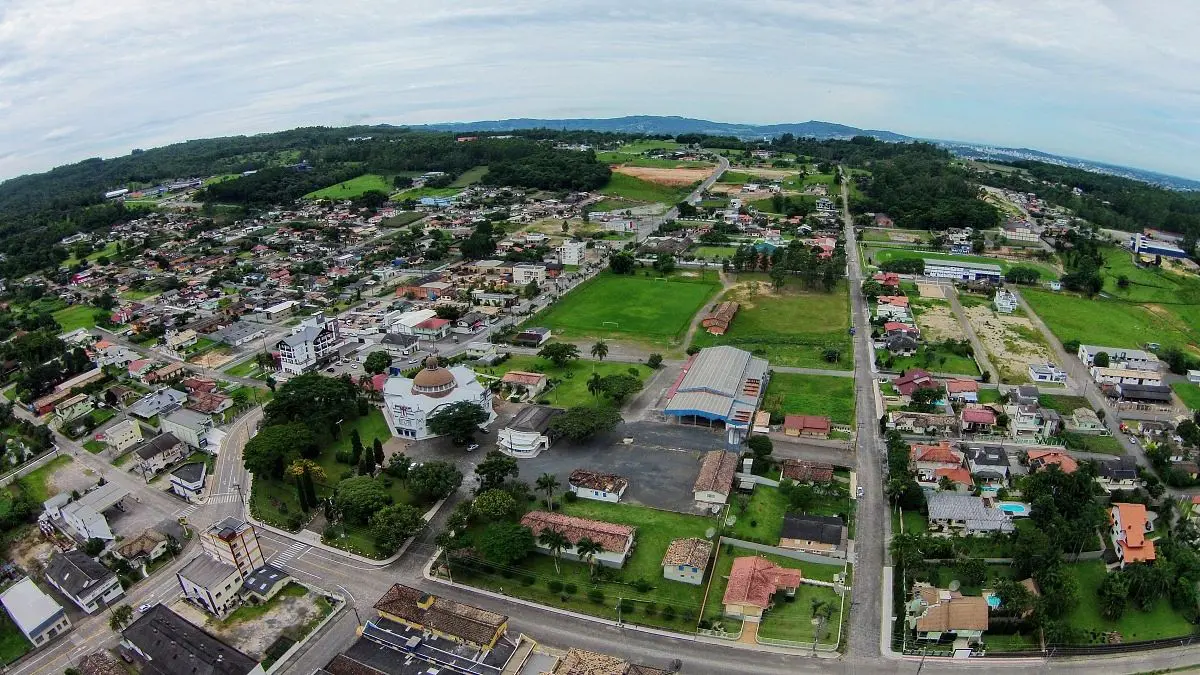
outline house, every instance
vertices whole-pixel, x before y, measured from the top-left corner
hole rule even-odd
[[[1107,430],[1095,411],[1090,408],[1081,407],[1074,410],[1070,416],[1065,418],[1065,428],[1069,431],[1076,433],[1092,435],[1106,434]]]
[[[488,317],[484,314],[479,312],[467,312],[454,321],[451,331],[456,334],[470,335],[477,332],[483,328],[489,321]]]
[[[126,418],[104,430],[103,439],[115,454],[121,454],[138,443],[143,439],[141,425],[135,420]]]
[[[888,352],[895,356],[911,356],[915,354],[918,349],[920,344],[918,340],[909,334],[899,332],[885,337],[884,345]]]
[[[412,328],[412,334],[418,338],[431,341],[440,340],[448,336],[452,327],[452,323],[450,320],[437,317],[433,317],[415,324]]]
[[[996,411],[989,407],[969,404],[962,409],[959,416],[963,433],[991,433],[997,423],[998,419]]]
[[[180,407],[188,399],[186,394],[171,388],[164,388],[145,395],[128,408],[129,414],[142,419],[148,420],[165,412],[170,412]]]
[[[419,340],[415,335],[388,332],[381,340],[380,345],[384,351],[393,357],[400,357],[409,355],[416,347]]]
[[[963,596],[960,592],[935,588],[925,584],[915,584],[913,598],[906,606],[906,622],[908,629],[914,631],[919,641],[937,642],[950,635],[957,641],[964,640],[969,644],[977,644],[989,625],[989,605],[983,596]]]
[[[1186,374],[1186,378],[1188,382],[1195,384],[1200,384],[1200,370],[1188,370]]]
[[[1065,371],[1057,367],[1055,364],[1047,362],[1043,364],[1028,364],[1028,373],[1030,378],[1033,382],[1044,383],[1065,383],[1067,376]]]
[[[789,513],[784,516],[779,544],[779,548],[825,554],[836,553],[843,549],[843,523],[840,517],[834,516],[806,515]]]
[[[948,379],[945,384],[948,396],[951,401],[957,401],[969,403],[978,403],[979,384],[975,380],[965,379]]]
[[[198,449],[205,449],[208,444],[207,434],[212,428],[212,421],[209,415],[185,408],[173,412],[161,418],[160,427],[163,432],[171,434],[191,448]]]
[[[536,540],[544,530],[553,530],[563,535],[570,545],[560,553],[561,557],[576,560],[582,559],[575,551],[575,547],[579,540],[587,538],[601,545],[602,551],[594,556],[595,560],[603,565],[611,567],[622,567],[633,545],[635,528],[624,525],[620,525],[568,516],[564,514],[539,511],[530,511],[523,516],[520,523],[532,531],[538,551],[549,554],[549,549]]]
[[[1052,409],[1039,407],[1035,404],[1011,404],[1004,406],[1004,412],[1009,416],[1009,433],[1014,439],[1031,438],[1048,438],[1056,435],[1061,425],[1061,416]]]
[[[166,553],[169,547],[170,538],[166,535],[153,529],[147,529],[143,533],[123,541],[115,549],[116,555],[136,567],[146,563],[152,562]]]
[[[905,296],[879,296],[876,301],[876,317],[890,319],[900,321],[905,321],[909,319],[909,299]]]
[[[247,322],[234,322],[225,327],[215,331],[209,335],[210,339],[223,343],[232,347],[239,347],[266,336],[266,330],[258,325]]]
[[[207,465],[203,462],[188,462],[172,470],[170,476],[170,491],[190,502],[196,502],[203,494],[207,476]]]
[[[548,384],[548,379],[546,374],[514,370],[504,374],[500,381],[509,388],[512,392],[521,394],[525,397],[535,398],[545,390]]]
[[[1038,471],[1050,466],[1056,466],[1064,473],[1072,473],[1078,470],[1078,462],[1070,455],[1064,452],[1055,450],[1031,450],[1026,453],[1030,471]]]
[[[427,593],[420,590],[399,584],[394,584],[373,606],[380,618],[432,634],[439,637],[486,652],[495,648],[507,631],[508,617]]]
[[[1019,385],[1015,391],[1011,391],[1008,395],[1010,402],[1015,405],[1038,405],[1040,398],[1040,393],[1037,386],[1030,384]]]
[[[1010,314],[1016,310],[1019,305],[1016,296],[1011,291],[1002,288],[997,291],[993,299],[993,304],[997,312]]]
[[[916,443],[910,444],[910,468],[916,472],[919,480],[929,482],[934,480],[934,472],[939,469],[952,469],[962,466],[963,454],[953,447],[949,441],[943,440],[935,444],[924,444]]]
[[[699,474],[693,489],[695,501],[702,506],[722,504],[726,503],[732,490],[734,475],[737,469],[738,459],[737,454],[717,450],[708,452],[703,457]]]
[[[940,385],[929,373],[921,369],[911,369],[893,380],[892,384],[903,397],[910,398],[917,389],[937,389]]]
[[[974,488],[974,482],[970,472],[967,468],[960,467],[956,468],[940,468],[935,470],[932,478],[941,490],[944,478],[952,486],[955,491],[962,492],[967,492]]]
[[[701,326],[709,333],[715,335],[722,335],[726,333],[735,315],[739,308],[739,303],[732,301],[726,301],[714,305],[706,315],[701,320]]]
[[[1093,366],[1089,369],[1089,373],[1097,384],[1137,385],[1162,386],[1163,382],[1161,374],[1156,371]]]
[[[1154,541],[1146,538],[1146,534],[1154,528],[1148,519],[1145,505],[1126,503],[1112,503],[1110,510],[1111,539],[1122,569],[1126,564],[1155,561],[1156,557]]]
[[[781,477],[800,483],[831,483],[834,479],[834,468],[831,464],[795,459],[785,459],[782,466]]]
[[[1108,492],[1116,490],[1130,490],[1138,487],[1140,482],[1136,460],[1132,457],[1124,456],[1099,462],[1096,481]]]
[[[970,474],[989,487],[1002,487],[1006,485],[1010,474],[1010,465],[1008,455],[1003,447],[995,446],[966,448],[965,457]]]
[[[0,601],[15,625],[35,647],[40,647],[71,628],[71,623],[64,610],[54,599],[39,588],[30,577],[25,577],[0,592]]]
[[[84,393],[80,393],[73,396],[70,396],[55,405],[55,413],[60,423],[65,424],[80,417],[89,413],[94,409],[94,405],[90,396]]]
[[[264,675],[264,667],[257,661],[184,619],[160,603],[154,605],[123,630],[121,645],[140,663],[142,673],[163,673],[223,675]]]
[[[105,567],[81,550],[75,549],[62,553],[56,552],[50,558],[44,571],[44,580],[89,614],[111,607],[116,600],[124,595],[123,589],[115,573]]]
[[[1123,369],[1156,372],[1161,369],[1161,362],[1155,354],[1138,349],[1132,349],[1081,344],[1078,349],[1077,356],[1084,365],[1090,368],[1094,365],[1097,354],[1104,353],[1108,359],[1108,367]]]
[[[152,371],[144,376],[143,380],[148,384],[159,384],[171,382],[182,378],[188,372],[184,366],[180,363],[172,363]]]
[[[549,448],[553,441],[549,431],[551,420],[564,413],[563,409],[534,405],[530,405],[518,412],[506,426],[499,430],[497,437],[498,449],[506,454],[520,458],[534,458],[544,449]]]
[[[698,586],[702,584],[707,566],[713,551],[713,545],[710,540],[698,538],[674,539],[669,545],[662,560],[663,576],[666,579]]]
[[[236,566],[201,553],[195,557],[176,573],[177,580],[185,598],[217,617],[224,617],[242,602],[238,594],[244,577]]]
[[[133,451],[140,460],[138,467],[143,476],[153,476],[185,458],[188,454],[188,448],[171,433],[163,433],[138,447]]]
[[[824,438],[828,438],[831,431],[831,422],[829,417],[805,415],[786,415],[783,427],[785,435],[792,436],[800,436]]]
[[[888,272],[880,272],[873,275],[872,279],[886,288],[898,289],[900,284],[900,279],[898,273]]]
[[[888,416],[887,428],[909,433],[932,436],[946,436],[956,433],[958,426],[958,416],[948,414],[922,413],[903,411],[889,411]]]
[[[520,346],[531,347],[539,347],[552,337],[552,333],[549,328],[541,327],[532,327],[524,329],[513,338],[513,344]]]
[[[755,556],[743,556],[734,559],[729,575],[726,589],[722,600],[725,616],[760,621],[765,611],[772,607],[772,597],[781,590],[793,597],[803,577],[799,569],[782,568],[767,559]]]
[[[1015,529],[1011,516],[1002,510],[990,506],[980,497],[971,495],[948,492],[927,492],[928,519],[930,530],[937,530],[944,533],[959,532],[965,535],[980,535],[995,532],[1011,532]]]
[[[243,579],[242,588],[243,596],[253,602],[264,603],[272,599],[292,581],[292,577],[285,572],[271,565],[265,565],[256,569]]]
[[[184,408],[206,416],[223,413],[233,407],[235,402],[232,397],[217,393],[210,393],[201,392],[190,395]],[[205,438],[200,435],[199,440],[203,442]]]
[[[581,498],[615,503],[619,501],[629,484],[628,479],[615,475],[598,473],[582,469],[575,469],[570,475],[568,481],[569,490]]]
[[[128,362],[127,371],[129,376],[139,380],[143,380],[145,376],[149,374],[157,365],[154,361],[150,360],[139,359]]]
[[[899,334],[904,334],[914,338],[919,338],[920,334],[920,330],[916,327],[912,325],[895,321],[886,321],[883,326],[883,334],[888,337]]]

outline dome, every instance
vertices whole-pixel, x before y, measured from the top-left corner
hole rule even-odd
[[[447,395],[457,385],[454,376],[448,369],[440,367],[436,355],[430,355],[426,360],[425,367],[414,376],[412,392],[436,398]]]

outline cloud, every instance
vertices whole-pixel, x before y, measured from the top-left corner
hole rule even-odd
[[[277,130],[305,124],[418,123],[489,118],[668,114],[761,123],[819,119],[922,136],[1023,146],[1200,177],[1193,158],[1200,149],[1200,53],[1190,32],[1200,23],[1200,2],[1160,0],[1151,12],[1135,4],[1094,0],[910,0],[901,4],[887,0],[689,0],[553,2],[549,0],[372,3],[263,0],[249,4],[199,0],[165,10],[149,0],[10,0],[0,7],[0,148],[0,178],[93,156],[108,156],[189,138]]]

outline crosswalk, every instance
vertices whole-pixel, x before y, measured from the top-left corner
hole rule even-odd
[[[273,565],[279,566],[288,564],[293,559],[311,547],[302,543],[297,542],[292,544],[286,549],[279,552],[268,561]]]
[[[238,501],[239,497],[238,492],[229,492],[218,494],[210,495],[207,501],[210,504],[214,504],[233,503]]]
[[[174,514],[176,518],[186,518],[196,511],[199,507],[199,505],[194,504],[177,511]]]

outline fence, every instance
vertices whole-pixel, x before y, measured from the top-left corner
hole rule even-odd
[[[736,547],[777,555],[788,558],[817,564],[843,567],[847,564],[845,560],[821,555],[781,548],[728,537],[722,537],[719,543],[730,544]]]
[[[55,448],[32,460],[22,465],[16,469],[0,477],[0,487],[8,486],[20,478],[47,464],[54,459],[59,456],[59,451]]]
[[[971,657],[1006,658],[1063,658],[1087,656],[1101,656],[1200,645],[1200,635],[1125,643],[1092,645],[1051,645],[1041,649],[1014,651],[989,651],[986,647],[987,636],[985,632],[983,647],[974,647]],[[893,648],[908,656],[947,657],[954,657],[954,649],[946,645],[911,643],[905,644],[898,640],[893,640]]]

